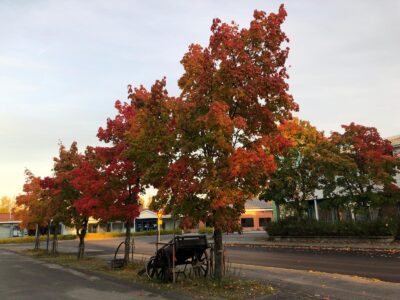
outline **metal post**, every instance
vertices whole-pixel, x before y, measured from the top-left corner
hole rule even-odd
[[[159,244],[160,240],[160,230],[159,219],[157,219],[157,230],[156,245],[156,250],[158,251]]]

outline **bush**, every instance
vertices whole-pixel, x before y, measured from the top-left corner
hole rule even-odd
[[[302,236],[306,237],[307,236],[388,236],[392,235],[390,228],[391,228],[385,220],[368,221],[357,222],[351,221],[344,221],[336,223],[331,223],[310,219],[298,220],[294,218],[287,218],[276,222],[268,223],[265,229],[270,236],[292,236],[297,237]]]
[[[198,231],[199,234],[212,234],[214,230],[212,227],[203,227],[204,228],[200,228]]]

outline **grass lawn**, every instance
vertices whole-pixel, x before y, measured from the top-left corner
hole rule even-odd
[[[274,293],[274,288],[268,284],[253,280],[246,279],[241,277],[232,270],[225,276],[221,282],[208,278],[185,279],[180,277],[178,282],[174,284],[170,283],[163,283],[147,279],[147,275],[141,276],[137,275],[138,271],[142,269],[145,263],[144,261],[136,261],[132,263],[124,269],[118,270],[112,270],[107,262],[101,259],[93,257],[87,257],[79,261],[77,260],[75,255],[66,254],[50,255],[43,250],[36,251],[32,250],[25,250],[20,253],[48,262],[85,271],[98,272],[137,283],[141,283],[154,289],[165,290],[173,290],[174,292],[200,299],[252,299],[267,295]]]
[[[35,239],[35,237],[33,236],[24,236],[26,237],[22,237],[4,238],[0,239],[0,244],[5,244],[24,243],[34,243]],[[76,235],[58,235],[58,240],[72,240],[76,238]],[[40,241],[46,241],[47,237],[46,235],[42,235],[44,236],[40,236]],[[53,237],[53,236],[51,234],[50,239],[51,241]]]

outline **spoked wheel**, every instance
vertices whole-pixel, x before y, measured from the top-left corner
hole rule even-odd
[[[146,266],[146,273],[150,280],[151,279],[160,279],[162,272],[162,268],[157,266],[156,263],[156,257],[152,256]]]
[[[208,275],[209,267],[209,260],[208,255],[206,251],[205,251],[199,255],[194,255],[192,259],[192,273],[194,277],[205,277]]]
[[[164,282],[169,281],[171,276],[169,268],[165,266],[160,266],[160,265],[157,261],[155,256],[152,256],[146,266],[146,272],[147,276],[151,279],[156,279]]]

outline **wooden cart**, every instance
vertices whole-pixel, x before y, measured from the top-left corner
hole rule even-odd
[[[207,251],[210,248],[207,239],[206,235],[178,235],[168,243],[164,244],[161,248],[157,250],[155,256],[151,257],[146,267],[146,272],[149,278],[164,281],[172,281],[173,276],[173,272],[186,274],[185,272],[188,271],[193,275],[206,277],[209,273],[210,263]],[[179,272],[174,268],[178,266]]]

